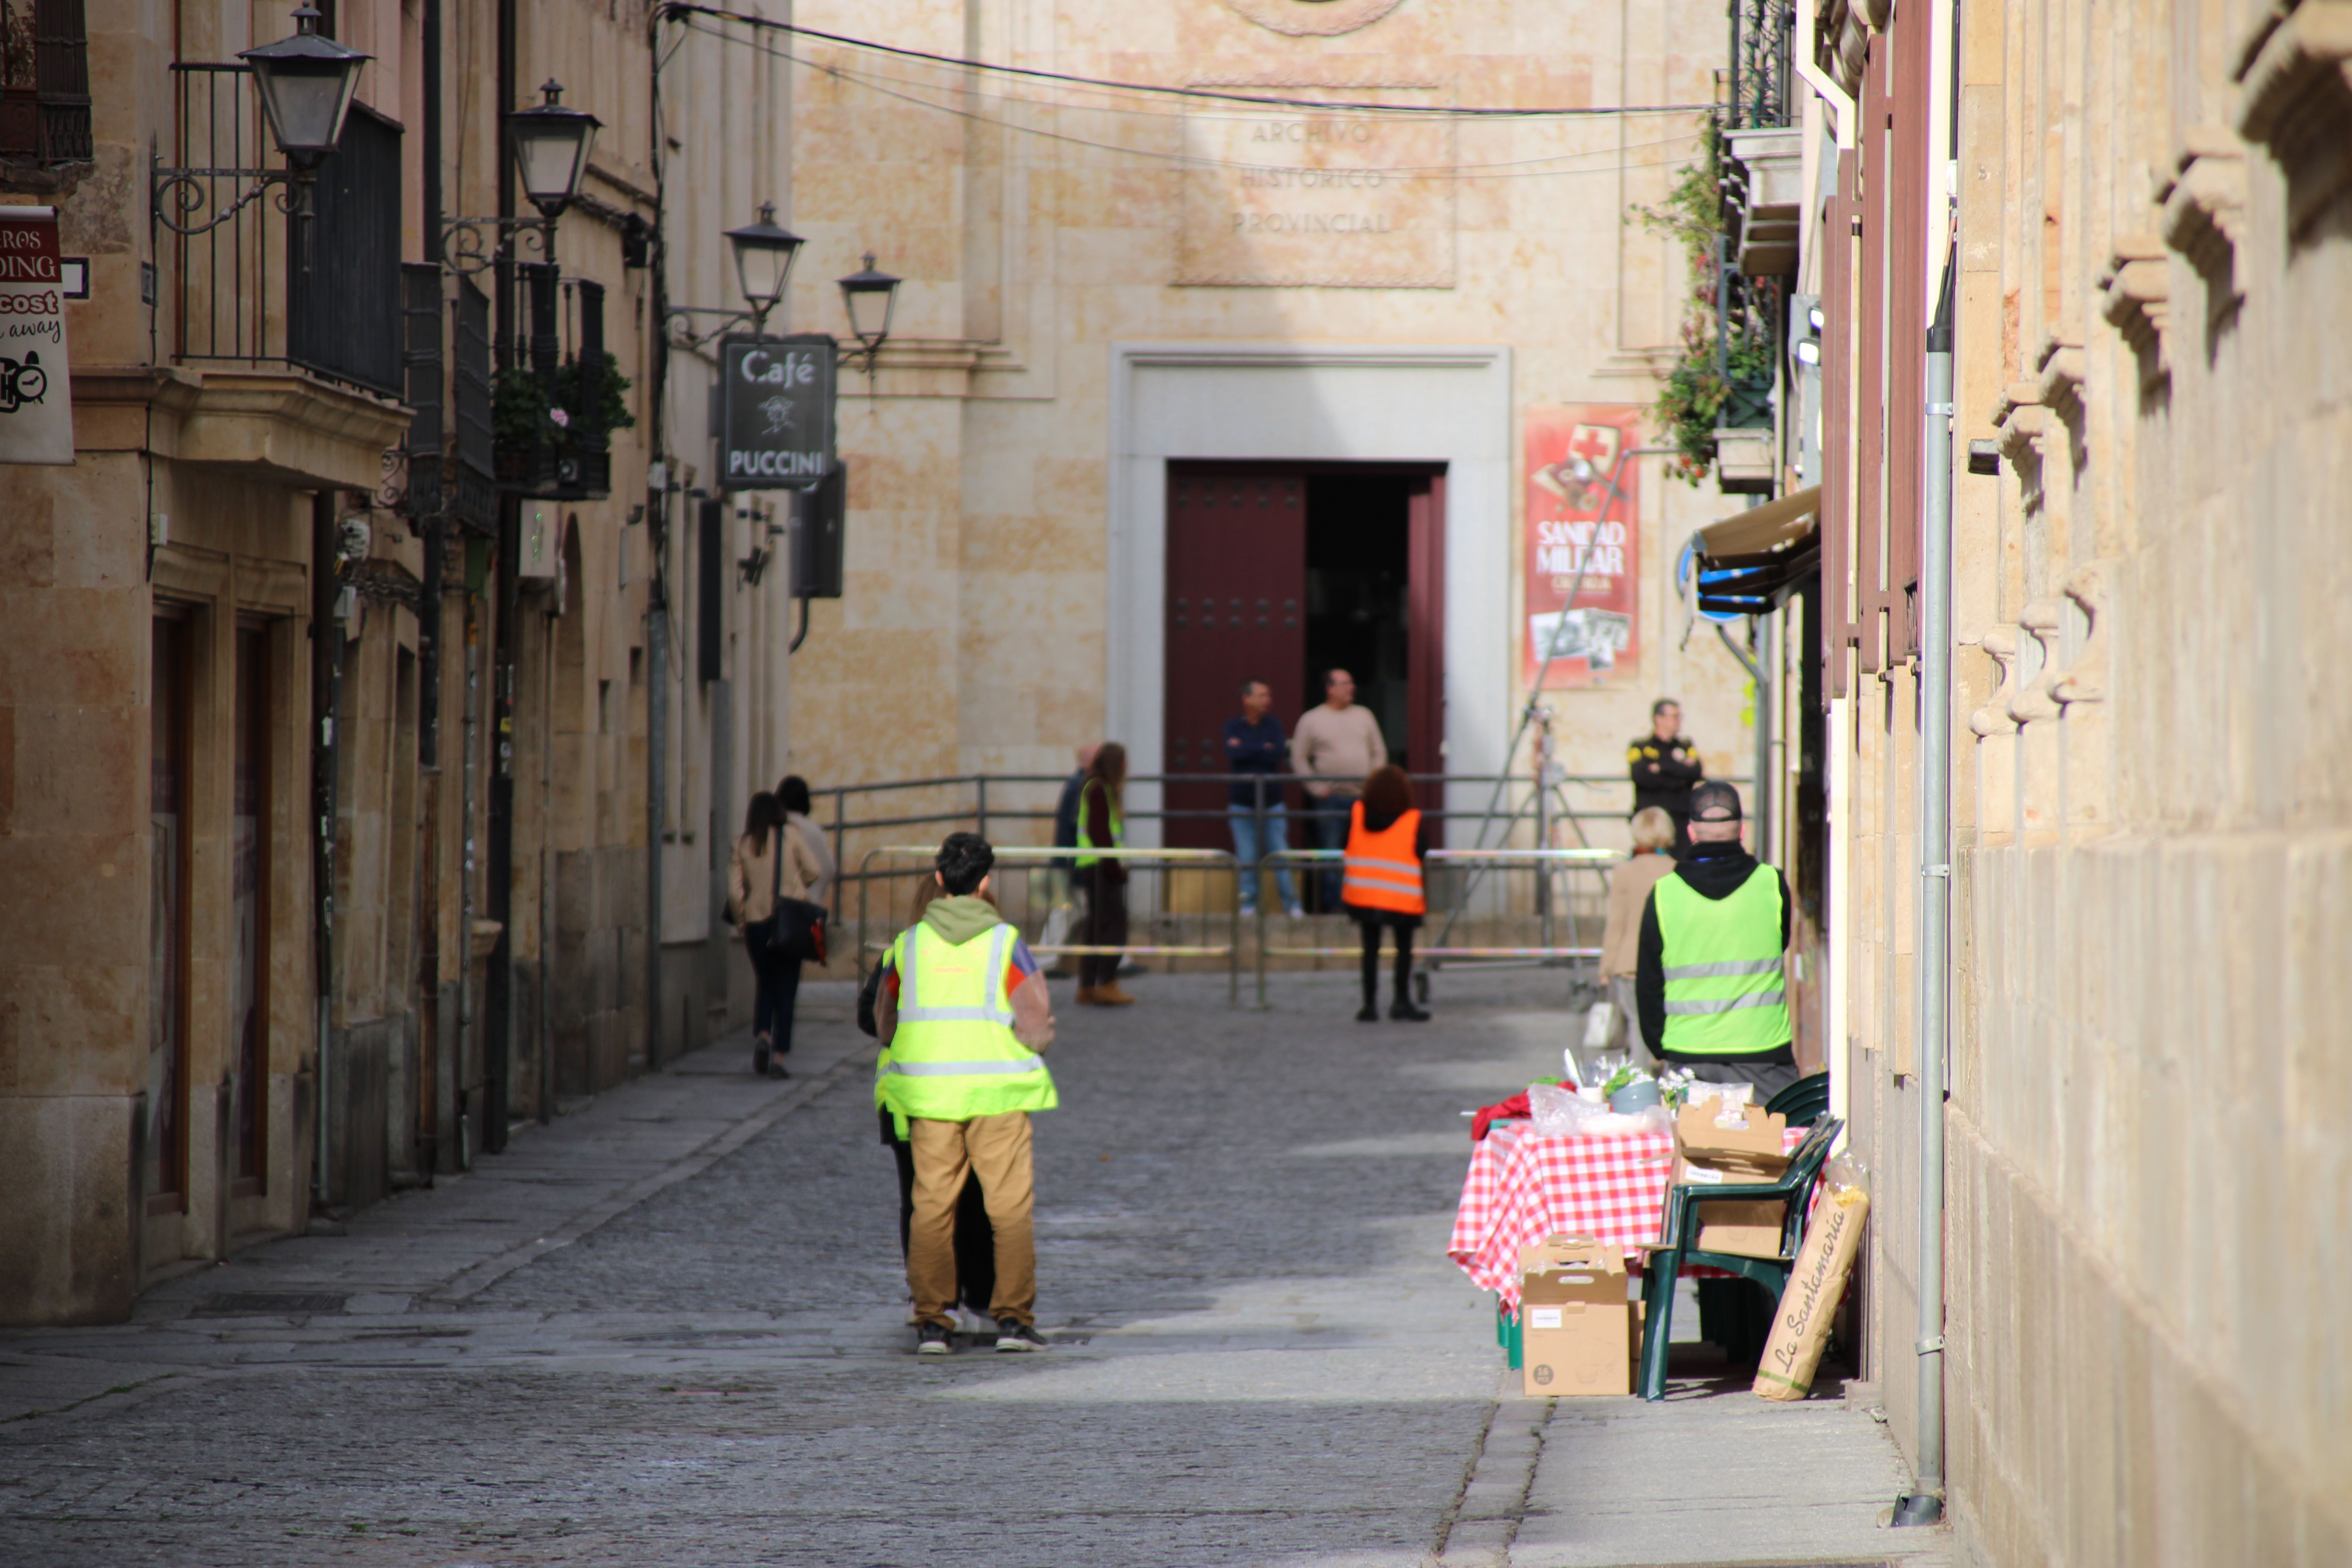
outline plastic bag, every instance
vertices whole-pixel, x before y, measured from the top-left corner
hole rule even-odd
[[[1612,1112],[1605,1104],[1587,1100],[1579,1094],[1549,1084],[1534,1084],[1528,1089],[1534,1132],[1545,1136],[1628,1136],[1670,1129],[1672,1117],[1663,1107],[1654,1106],[1629,1116]]]

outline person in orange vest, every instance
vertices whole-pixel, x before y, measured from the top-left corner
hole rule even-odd
[[[1381,929],[1394,932],[1396,953],[1391,1019],[1425,1022],[1431,1016],[1412,1002],[1409,992],[1413,937],[1426,910],[1423,862],[1429,846],[1423,815],[1414,806],[1411,783],[1401,768],[1384,764],[1367,776],[1360,797],[1352,805],[1344,857],[1342,904],[1362,930],[1362,1006],[1357,1016],[1359,1022],[1379,1021],[1376,1002]]]

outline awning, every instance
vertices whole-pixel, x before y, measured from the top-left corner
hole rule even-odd
[[[1765,614],[1776,609],[1818,572],[1820,487],[1815,486],[1746,510],[1701,529],[1693,537],[1701,611],[1716,614]]]

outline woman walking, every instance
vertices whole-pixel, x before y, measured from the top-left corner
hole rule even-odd
[[[1428,847],[1423,816],[1413,805],[1411,783],[1401,769],[1391,764],[1377,768],[1366,779],[1360,797],[1353,804],[1344,855],[1342,908],[1359,922],[1362,935],[1362,1005],[1357,1016],[1359,1022],[1377,1022],[1380,1016],[1376,1004],[1381,930],[1393,932],[1396,950],[1393,993],[1389,1017],[1402,1021],[1425,1021],[1431,1016],[1410,999],[1412,940],[1426,910],[1423,864]]]
[[[814,809],[812,793],[807,782],[800,775],[788,775],[779,784],[776,793],[788,826],[796,831],[820,870],[811,879],[806,897],[811,902],[826,905],[837,870],[833,852],[822,827],[813,821]]]
[[[1074,861],[1079,879],[1090,889],[1083,946],[1124,946],[1128,938],[1127,869],[1121,858],[1097,852],[1123,846],[1123,792],[1127,763],[1123,744],[1111,741],[1101,745],[1089,763],[1081,786],[1078,818],[1078,851]],[[1077,1004],[1113,1006],[1130,1005],[1136,999],[1116,984],[1121,954],[1080,955]]]
[[[1650,894],[1658,883],[1677,868],[1673,857],[1683,830],[1665,809],[1647,805],[1635,813],[1631,823],[1633,857],[1610,873],[1599,973],[1612,1010],[1607,1033],[1611,1049],[1630,1049],[1634,1059],[1654,1064],[1635,1022],[1634,980],[1641,931]]]
[[[786,826],[784,813],[776,795],[761,791],[751,797],[742,835],[735,843],[730,867],[728,907],[743,935],[745,949],[756,974],[753,1071],[761,1076],[789,1077],[777,1057],[790,1050],[802,959],[783,951],[775,916],[780,900],[803,900],[820,869],[799,833]]]

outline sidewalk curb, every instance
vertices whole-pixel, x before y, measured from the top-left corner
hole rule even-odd
[[[1523,1518],[1543,1447],[1543,1436],[1556,1402],[1550,1399],[1530,1400],[1522,1394],[1517,1373],[1503,1372],[1458,1495],[1441,1524],[1429,1563],[1440,1568],[1506,1568]]]
[[[414,1298],[418,1304],[457,1305],[467,1301],[515,1271],[588,1235],[669,1185],[701,1173],[851,1074],[853,1069],[871,1065],[864,1051],[855,1047],[826,1070],[803,1080],[769,1105],[719,1133],[700,1146],[546,1235],[515,1246],[454,1276],[442,1286]]]

